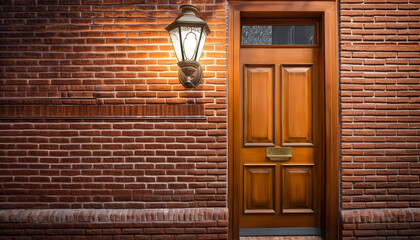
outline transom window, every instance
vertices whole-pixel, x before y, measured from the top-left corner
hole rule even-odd
[[[316,23],[312,22],[307,22],[305,23],[293,24],[288,24],[288,25],[280,23],[268,24],[246,24],[246,23],[241,26],[241,46],[246,46],[313,46],[318,44],[317,39],[317,27]]]

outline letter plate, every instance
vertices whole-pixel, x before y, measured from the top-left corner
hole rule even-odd
[[[292,148],[290,147],[267,147],[266,150],[266,157],[271,161],[287,161],[291,159],[292,157]]]

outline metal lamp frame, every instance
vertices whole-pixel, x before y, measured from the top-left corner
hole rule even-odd
[[[204,30],[207,35],[211,32],[206,22],[196,16],[198,12],[198,8],[192,5],[180,5],[180,11],[184,14],[179,17],[172,23],[164,29],[169,33],[172,29],[178,28],[179,35],[182,60],[177,63],[180,68],[178,71],[178,76],[179,80],[184,87],[191,88],[195,88],[201,83],[203,70],[200,64],[197,60],[200,56],[198,56],[199,48],[202,40],[203,32]],[[185,48],[181,34],[181,27],[197,27],[201,28],[199,39],[196,46],[192,60],[190,58],[189,60],[185,58]]]

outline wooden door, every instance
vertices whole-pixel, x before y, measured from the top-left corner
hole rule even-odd
[[[322,220],[323,172],[324,147],[323,140],[323,105],[322,66],[320,59],[320,48],[315,44],[311,46],[268,46],[240,47],[240,77],[234,80],[234,180],[235,214],[239,214],[239,226],[241,235],[305,235],[320,234]]]

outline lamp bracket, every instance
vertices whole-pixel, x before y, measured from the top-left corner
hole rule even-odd
[[[186,60],[177,63],[180,68],[178,72],[178,76],[179,80],[184,87],[189,88],[194,88],[198,86],[201,82],[202,76],[202,68],[200,64],[198,62],[190,60]]]

